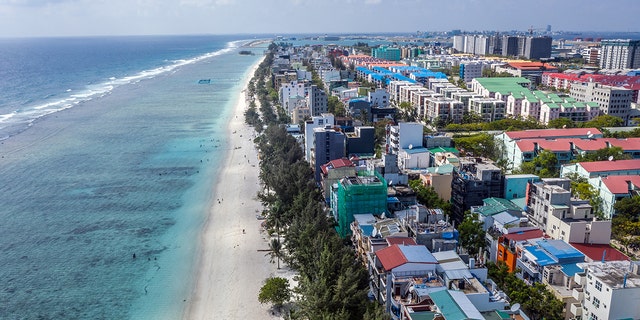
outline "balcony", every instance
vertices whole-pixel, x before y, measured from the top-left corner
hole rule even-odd
[[[574,280],[576,284],[583,286],[586,284],[586,280],[585,273],[576,273],[574,276]]]
[[[569,311],[573,317],[577,317],[582,316],[582,305],[579,303],[574,303],[570,305],[570,307]]]
[[[584,293],[583,288],[574,288],[572,291],[572,297],[578,301],[583,301],[584,299]]]

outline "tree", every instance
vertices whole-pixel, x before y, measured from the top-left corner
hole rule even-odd
[[[567,118],[555,118],[557,119],[553,119],[548,122],[547,127],[552,128],[558,128],[556,129],[563,128],[573,128],[577,125],[573,121]]]
[[[440,197],[433,187],[424,185],[420,179],[409,180],[409,185],[416,193],[417,201],[428,208],[439,208],[443,210],[446,214],[449,214],[451,210],[451,204],[447,201],[441,198]]]
[[[609,115],[601,115],[596,117],[590,121],[583,123],[583,127],[587,128],[590,127],[595,127],[599,129],[606,127],[618,127],[623,126],[624,122],[621,118]]]
[[[264,285],[261,288],[258,296],[258,300],[261,304],[268,303],[272,303],[279,311],[284,303],[288,302],[291,296],[291,291],[289,287],[289,283],[288,279],[283,278],[279,277],[271,277],[266,280]]]
[[[280,240],[278,234],[278,237],[271,240],[269,244],[269,252],[266,254],[270,256],[270,262],[273,263],[274,261],[277,262],[277,269],[280,269],[280,260],[283,256],[284,253],[283,250],[282,244]]]
[[[623,160],[632,158],[630,155],[625,153],[621,147],[614,146],[612,147],[607,147],[599,149],[594,152],[583,155],[578,155],[574,162],[582,162],[603,161],[611,159],[612,160]]]
[[[417,110],[413,106],[411,103],[405,101],[400,103],[398,107],[400,111],[400,118],[402,121],[411,122],[416,121],[417,117]]]
[[[547,150],[543,150],[531,161],[522,163],[521,168],[513,173],[536,174],[542,178],[557,177],[559,173],[557,166],[557,159],[556,155],[552,152]]]
[[[476,214],[472,214],[470,211],[465,212],[463,221],[459,224],[457,228],[459,232],[460,241],[461,247],[465,249],[469,254],[476,256],[479,254],[480,249],[485,248],[485,232],[483,229],[483,223],[477,219]]]
[[[329,96],[327,99],[328,108],[328,112],[333,114],[338,117],[341,117],[346,115],[346,110],[344,105],[337,96]]]
[[[495,141],[492,135],[485,133],[479,133],[481,134],[468,135],[466,136],[454,137],[454,144],[456,148],[462,151],[466,154],[472,154],[475,156],[480,156],[489,158],[493,159],[497,159],[499,155],[498,149],[495,144]]]

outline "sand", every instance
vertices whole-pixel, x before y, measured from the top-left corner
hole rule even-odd
[[[248,106],[243,89],[238,99],[228,125],[230,135],[229,152],[220,171],[219,181],[215,187],[209,214],[201,240],[201,253],[196,284],[183,318],[196,320],[209,319],[276,319],[271,313],[269,304],[263,305],[258,302],[258,293],[266,278],[281,273],[266,254],[268,247],[267,235],[261,228],[262,220],[256,219],[256,214],[262,211],[262,206],[255,196],[260,189],[258,175],[259,168],[256,150],[252,141],[256,131],[244,123],[244,112]],[[261,59],[255,64],[242,83],[245,90]]]

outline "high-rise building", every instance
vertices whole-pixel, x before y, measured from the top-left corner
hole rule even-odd
[[[524,56],[528,59],[532,59],[551,58],[551,53],[552,37],[527,37],[525,41]]]
[[[629,69],[640,68],[640,40],[632,40],[628,39],[624,40],[620,39],[614,40],[602,40],[601,45],[600,68],[605,69]]]
[[[502,39],[502,53],[500,53],[504,56],[517,56],[518,54],[518,37],[514,36],[508,36],[504,35]]]

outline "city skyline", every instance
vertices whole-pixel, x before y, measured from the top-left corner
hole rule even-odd
[[[549,24],[554,31],[637,32],[631,28],[634,20],[640,13],[640,3],[634,0],[615,0],[604,2],[593,0],[574,0],[564,1],[544,0],[533,2],[502,0],[481,1],[475,0],[428,1],[412,0],[333,0],[323,1],[301,0],[138,0],[134,2],[123,0],[101,1],[77,0],[0,0],[0,37],[131,35],[220,34],[361,33],[440,31],[459,29],[465,31],[488,30],[502,31],[519,30],[545,30]]]

